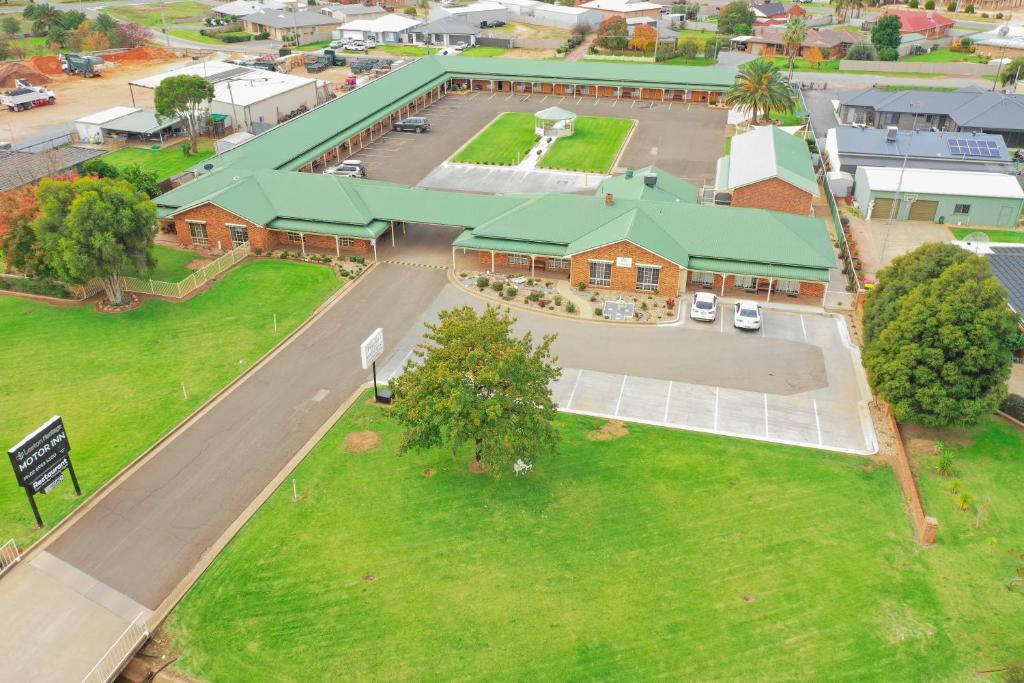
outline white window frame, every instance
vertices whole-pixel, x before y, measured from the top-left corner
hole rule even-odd
[[[351,248],[355,246],[355,238],[349,237],[338,237],[338,246],[344,248]]]
[[[607,287],[611,287],[612,267],[612,262],[601,260],[588,260],[588,281],[591,286]],[[599,266],[603,269],[607,268],[607,277],[596,278],[594,274],[595,270],[595,266]]]
[[[207,230],[207,226],[205,221],[193,221],[189,220],[185,222],[188,225],[190,233],[190,237],[193,244],[205,245],[209,245],[209,238]],[[201,236],[197,235],[197,230],[201,232]]]
[[[571,266],[571,263],[570,259],[556,258],[548,258],[546,261],[546,265],[547,269],[556,270],[569,270]]]
[[[244,243],[249,241],[249,235],[248,226],[240,224],[226,224],[227,229],[228,228],[233,247],[241,246]],[[236,237],[236,231],[240,231],[239,230],[244,232],[245,238],[244,240],[238,240]]]
[[[637,264],[636,287],[637,291],[657,292],[660,284],[660,273],[661,267],[656,265],[641,264]],[[654,277],[644,277],[644,273],[652,273]]]
[[[511,266],[529,266],[530,262],[529,256],[523,254],[511,253],[507,253],[507,263]]]
[[[709,287],[713,286],[715,275],[712,271],[692,271],[691,280],[694,284]]]
[[[959,203],[955,203],[953,208],[952,215],[955,216],[969,216],[971,208],[971,204]],[[966,207],[966,211],[958,211],[958,207]]]
[[[288,231],[287,234],[287,241],[293,243],[300,243],[303,241],[302,234],[298,232]]]

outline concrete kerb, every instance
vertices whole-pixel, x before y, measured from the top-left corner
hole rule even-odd
[[[299,326],[270,349],[244,372],[218,391],[177,425],[166,433],[106,482],[99,487],[79,506],[23,551],[22,560],[29,560],[56,540],[75,522],[82,517],[127,478],[159,453],[165,444],[172,440],[178,433],[194,423],[230,394],[241,384],[289,345],[295,338],[323,316],[332,307],[357,286],[378,262],[374,262],[367,267],[362,276],[341,289],[324,302]],[[11,572],[18,571],[16,566]]]
[[[625,140],[621,143],[618,154],[607,173],[614,173],[615,169],[620,168],[619,163],[630,143],[633,136],[639,125],[639,119],[630,119],[633,125],[631,127],[630,131]]]

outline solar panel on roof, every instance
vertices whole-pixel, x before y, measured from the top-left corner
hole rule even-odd
[[[951,154],[958,155],[975,156],[997,158],[1000,156],[998,143],[991,140],[961,139],[954,138],[946,140]]]

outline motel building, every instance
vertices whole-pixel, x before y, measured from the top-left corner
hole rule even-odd
[[[543,82],[550,87],[633,88],[659,99],[680,91],[712,101],[733,79],[715,69],[489,59],[428,57],[416,61],[215,157],[189,182],[156,198],[164,230],[175,234],[181,246],[223,251],[247,242],[252,250],[334,255],[357,254],[374,260],[383,244],[399,249],[407,231],[448,227],[462,230],[452,244],[452,269],[524,274],[621,292],[647,292],[674,297],[693,290],[707,290],[723,296],[821,306],[835,259],[827,224],[808,214],[802,200],[790,213],[758,207],[755,198],[737,206],[699,202],[699,188],[652,166],[606,180],[593,195],[561,194],[488,195],[426,189],[385,182],[316,173],[319,168],[350,155],[387,131],[392,123],[441,98],[480,86],[499,90]],[[731,166],[742,166],[744,150],[777,156],[775,163],[760,163],[758,174],[743,179],[748,188],[764,182],[765,192],[748,190],[749,197],[765,196],[773,202],[781,183],[795,185],[805,194],[816,192],[808,153],[796,154],[797,146],[769,131],[749,145],[733,142]]]

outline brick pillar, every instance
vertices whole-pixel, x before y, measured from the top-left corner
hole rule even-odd
[[[919,542],[924,545],[930,545],[934,544],[937,534],[939,521],[933,516],[925,516],[923,526],[920,530],[919,535]]]

